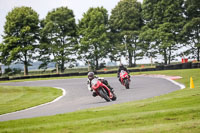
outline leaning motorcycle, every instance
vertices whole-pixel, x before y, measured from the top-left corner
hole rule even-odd
[[[121,84],[125,86],[126,89],[129,89],[130,82],[130,78],[127,72],[123,70],[121,70],[120,74],[120,78]]]
[[[97,94],[98,95],[103,98],[108,102],[112,100],[113,101],[115,101],[117,97],[116,96],[114,92],[112,91],[104,84],[99,80],[97,79],[93,79],[91,83],[92,87],[92,88]]]

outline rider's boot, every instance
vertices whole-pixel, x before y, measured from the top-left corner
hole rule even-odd
[[[130,75],[128,75],[129,77],[129,81],[131,81]]]
[[[94,97],[98,96],[97,95],[97,94],[94,90],[92,93],[93,98]]]
[[[111,92],[114,92],[114,89],[109,85],[106,86],[110,89]]]
[[[122,83],[120,79],[119,77],[119,81],[122,85]]]

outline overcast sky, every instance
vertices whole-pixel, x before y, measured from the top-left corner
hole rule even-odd
[[[7,18],[5,18],[8,13],[9,12],[15,7],[25,6],[32,7],[32,9],[36,11],[39,15],[39,18],[42,19],[46,16],[48,12],[55,8],[61,7],[62,6],[66,6],[70,9],[73,10],[76,20],[81,19],[83,14],[84,13],[91,7],[98,7],[102,6],[107,9],[109,14],[110,14],[111,10],[115,7],[120,0],[0,0],[0,35],[3,35],[4,28],[3,27],[5,23],[6,19]],[[0,42],[2,42],[2,36],[0,36]],[[144,0],[137,0],[141,2]]]

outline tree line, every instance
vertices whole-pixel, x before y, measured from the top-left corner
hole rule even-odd
[[[151,58],[155,58],[159,55],[162,55],[164,64],[169,64],[174,60],[175,56],[182,56],[177,54],[177,50],[184,47],[187,48],[182,54],[197,60],[200,61],[200,0],[143,0],[142,4],[134,0],[121,0],[112,10],[110,17],[107,10],[103,7],[89,8],[87,12],[86,11],[76,25],[74,11],[66,7],[62,7],[54,9],[48,13],[44,19],[39,20],[39,15],[30,7],[16,7],[7,14],[4,29],[3,41],[0,45],[0,62],[6,65],[10,65],[12,63],[20,62],[24,64],[24,75],[28,75],[28,66],[35,60],[44,62],[40,66],[40,68],[46,68],[49,62],[56,62],[57,73],[59,71],[64,72],[64,63],[75,62],[80,59],[93,66],[96,71],[99,67],[99,64],[103,59],[108,58],[112,61],[119,61],[122,56],[126,57],[131,67],[136,65],[136,61],[141,59],[145,56]]]

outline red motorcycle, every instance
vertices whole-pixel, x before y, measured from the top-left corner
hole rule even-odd
[[[91,83],[93,91],[94,89],[97,94],[98,95],[103,98],[108,102],[112,100],[113,101],[115,101],[117,97],[116,96],[114,93],[115,92],[113,92],[104,84],[99,80],[97,79],[93,79]]]
[[[120,74],[120,78],[121,84],[125,86],[127,90],[128,89],[129,89],[130,82],[130,78],[127,72],[123,70],[121,70]]]

